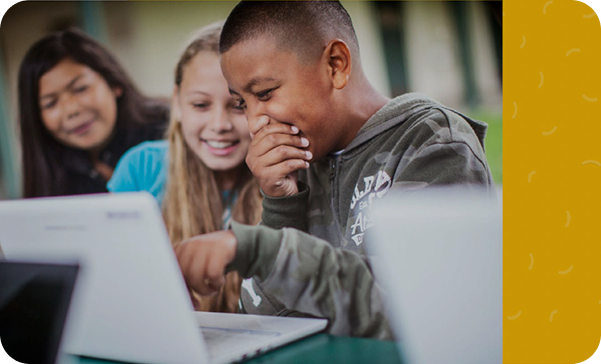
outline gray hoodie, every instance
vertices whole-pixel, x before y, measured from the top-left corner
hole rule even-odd
[[[244,277],[253,279],[244,283],[241,297],[244,310],[250,314],[311,315],[330,319],[328,332],[335,334],[390,339],[392,335],[383,307],[383,292],[373,276],[369,260],[365,252],[365,232],[378,223],[372,219],[371,208],[374,201],[385,198],[389,189],[410,189],[455,184],[493,191],[493,182],[484,151],[486,124],[471,119],[420,94],[405,94],[390,101],[370,118],[343,152],[325,157],[311,164],[310,168],[299,172],[299,193],[291,197],[273,198],[264,195],[262,226],[249,226],[233,223],[232,229],[238,240],[237,254],[227,270],[237,270]]]

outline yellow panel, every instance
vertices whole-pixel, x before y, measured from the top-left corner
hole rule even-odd
[[[509,0],[504,2],[504,186],[504,362],[509,363],[572,363],[584,361],[591,356],[598,346],[601,335],[600,315],[601,311],[601,237],[598,231],[601,206],[601,78],[599,66],[601,62],[601,29],[599,20],[592,9],[583,3],[569,0]]]

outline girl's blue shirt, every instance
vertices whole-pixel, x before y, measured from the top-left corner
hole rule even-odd
[[[169,160],[168,159],[168,142],[164,140],[144,142],[132,148],[125,153],[117,164],[112,177],[107,184],[107,189],[111,192],[123,192],[146,191],[153,195],[160,205],[162,203],[166,185]],[[230,205],[225,207],[223,216],[224,228],[227,228],[231,219],[231,208],[237,196],[234,195]],[[222,191],[222,201],[227,201],[231,191]]]
[[[168,142],[164,140],[144,142],[128,150],[121,158],[117,164],[112,177],[107,184],[107,189],[111,192],[123,192],[146,191],[152,194],[157,200],[161,204],[164,194],[167,177],[168,163]]]

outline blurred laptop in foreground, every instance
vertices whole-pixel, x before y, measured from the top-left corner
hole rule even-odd
[[[56,360],[71,298],[79,266],[73,265],[42,264],[0,261],[0,337],[2,348],[5,352],[0,355],[8,355],[17,362],[26,363],[53,364]]]
[[[368,248],[376,276],[386,292],[388,312],[405,364],[502,364],[502,196],[490,199],[489,194],[450,188],[428,189],[411,192],[390,191],[391,195],[380,205],[376,205],[375,218],[376,224],[372,231],[374,244]]]

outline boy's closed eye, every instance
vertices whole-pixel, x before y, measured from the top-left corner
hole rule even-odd
[[[259,100],[262,101],[268,101],[271,96],[275,88],[271,88],[257,93],[256,95]]]
[[[268,101],[272,95],[273,91],[277,89],[276,88],[273,88],[258,92],[255,94],[258,100],[261,101]],[[237,100],[238,104],[238,107],[244,110],[246,109],[246,102],[241,98]]]

